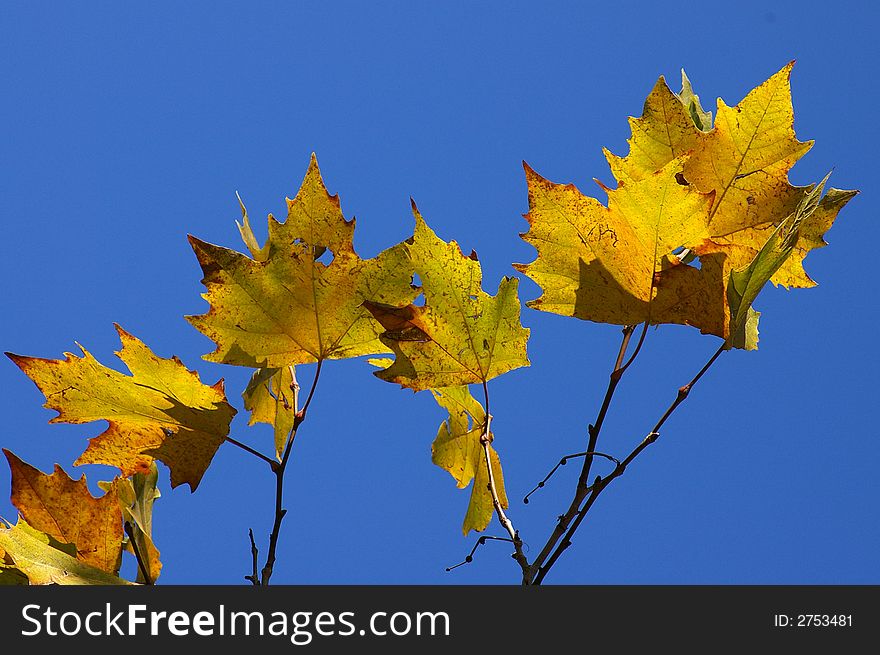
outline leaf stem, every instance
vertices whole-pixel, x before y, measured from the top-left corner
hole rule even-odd
[[[661,428],[673,413],[687,398],[691,390],[727,348],[727,342],[724,342],[691,380],[679,389],[675,398],[648,434],[612,472],[604,478],[597,476],[584,506],[578,510],[577,514],[570,526],[565,533],[564,538],[558,545],[543,565],[536,572],[532,584],[540,585],[549,571],[565,550],[571,545],[573,536],[600,494],[609,486],[612,481],[623,474],[630,463],[642,452],[659,438]]]
[[[518,532],[514,527],[511,521],[505,513],[498,493],[493,471],[490,447],[491,439],[490,429],[492,416],[489,412],[490,403],[487,383],[484,379],[482,384],[484,393],[486,416],[480,440],[483,449],[488,475],[488,483],[487,488],[490,493],[496,514],[500,522],[509,535],[514,547],[513,559],[520,565],[524,579],[529,573],[530,565],[523,551],[523,544]]]
[[[283,507],[284,476],[292,449],[293,443],[299,427],[305,419],[308,408],[313,398],[320,376],[323,360],[318,359],[314,378],[306,400],[302,408],[297,411],[293,426],[290,431],[284,453],[280,463],[272,460],[272,469],[276,477],[275,508],[275,516],[272,530],[269,536],[269,545],[265,564],[261,573],[260,584],[264,586],[268,585],[273,571],[276,558],[277,545],[280,534],[281,525],[287,512]]]

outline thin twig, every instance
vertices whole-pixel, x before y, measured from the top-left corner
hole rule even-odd
[[[255,586],[260,586],[260,582],[258,570],[258,550],[254,539],[253,530],[249,528],[249,535],[251,547],[252,561],[253,571],[251,575],[245,576],[245,579],[250,581]]]
[[[135,539],[133,529],[129,521],[124,521],[124,530],[129,539],[129,543],[137,561],[142,578],[143,577],[145,585],[152,585],[154,584],[150,576]]]
[[[488,536],[481,536],[474,545],[470,552],[462,562],[446,568],[446,571],[449,572],[459,567],[472,562],[475,553],[479,546],[481,546],[485,544],[487,540],[503,541],[504,542],[513,543],[512,539],[504,537]]]
[[[276,555],[277,545],[280,534],[281,525],[287,512],[282,506],[283,502],[284,476],[290,456],[294,440],[299,427],[305,419],[307,411],[315,392],[321,371],[323,360],[318,360],[314,378],[305,403],[302,408],[296,412],[294,423],[289,433],[285,450],[280,463],[275,461],[272,462],[272,469],[276,477],[275,510],[275,517],[272,530],[269,536],[269,545],[265,564],[261,574],[261,585],[268,585],[273,572]]]
[[[571,502],[566,512],[559,516],[556,526],[539,554],[531,565],[529,572],[524,577],[523,584],[531,584],[533,578],[540,569],[568,528],[591,489],[588,482],[593,459],[593,455],[587,455]],[[615,391],[625,370],[631,365],[643,344],[647,328],[646,322],[636,349],[628,361],[624,360],[635,326],[629,325],[624,327],[622,331],[623,336],[602,404],[596,418],[595,422],[588,427],[588,437],[587,453],[595,452],[598,439]]]
[[[562,457],[560,460],[551,470],[523,499],[524,504],[529,504],[529,497],[545,486],[545,485],[560,467],[565,466],[569,459],[588,456],[602,457],[619,465],[620,461],[616,458],[608,454],[595,451],[593,452],[583,452],[571,454]]]
[[[227,435],[224,440],[244,450],[266,462],[271,466],[275,466],[275,461],[243,443]]]
[[[584,506],[578,510],[577,515],[566,532],[563,539],[549,557],[536,573],[532,584],[539,585],[564,551],[571,545],[573,536],[598,497],[602,492],[615,479],[623,474],[630,463],[642,452],[659,438],[661,428],[676,409],[688,396],[691,390],[727,348],[726,341],[718,349],[694,377],[685,385],[679,388],[675,399],[666,410],[649,433],[617,467],[605,478],[597,477],[591,487],[591,491]]]
[[[530,572],[530,565],[523,551],[523,543],[512,523],[505,513],[496,486],[492,464],[490,447],[491,439],[490,429],[491,419],[488,387],[485,379],[483,383],[486,417],[480,440],[485,457],[488,476],[487,488],[490,493],[495,511],[499,521],[508,533],[514,546],[514,552],[512,556],[521,567],[524,578]]]

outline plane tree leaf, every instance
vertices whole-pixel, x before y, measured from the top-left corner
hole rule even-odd
[[[823,221],[822,214],[827,212],[826,195],[823,199],[823,192],[830,174],[804,195],[796,210],[776,228],[748,266],[731,272],[727,291],[730,319],[728,342],[729,347],[749,349],[757,348],[757,313],[752,307],[753,302],[766,284],[796,251],[802,229],[808,229],[817,222],[811,219],[819,212],[818,221]]]
[[[280,368],[262,368],[256,370],[242,395],[245,408],[252,413],[248,424],[267,423],[273,426],[276,455],[280,461],[296,419],[299,387],[296,380],[293,365]]]
[[[543,295],[527,304],[532,308],[593,321],[625,325],[645,322],[690,324],[712,333],[721,333],[723,329],[721,308],[716,298],[722,289],[709,286],[699,270],[681,263],[673,252],[684,245],[707,237],[707,218],[713,202],[713,194],[698,193],[682,177],[685,155],[670,161],[657,171],[637,179],[625,178],[616,189],[604,188],[608,196],[607,207],[596,199],[583,194],[573,185],[556,184],[543,178],[525,165],[529,194],[528,232],[521,237],[536,248],[538,255],[534,263],[513,265],[541,286]]]
[[[501,374],[529,364],[526,349],[529,331],[520,324],[520,306],[515,279],[503,278],[494,297],[482,290],[482,274],[476,253],[465,256],[456,242],[443,242],[428,226],[413,203],[413,211],[416,222],[413,237],[405,243],[410,268],[419,278],[424,305],[409,304],[397,307],[370,301],[363,303],[385,329],[380,338],[394,353],[395,359],[371,359],[370,363],[382,368],[374,373],[382,379],[416,391],[430,389],[436,400],[448,413],[448,419],[442,423],[432,446],[432,461],[452,475],[460,489],[474,482],[462,528],[464,533],[484,530],[491,520],[494,507],[489,474],[490,464],[495,492],[502,509],[508,505],[499,456],[492,446],[493,435],[489,430],[490,420],[484,407],[471,396],[467,384],[481,383],[488,394],[487,382]]]
[[[450,473],[459,488],[465,488],[473,481],[471,494],[462,529],[465,536],[472,530],[483,531],[490,523],[494,509],[492,496],[488,490],[489,481],[486,454],[488,450],[497,492],[503,508],[508,508],[508,500],[505,491],[500,460],[491,443],[484,449],[481,439],[486,421],[485,409],[470,393],[468,386],[462,386],[430,389],[438,404],[448,412],[448,418],[442,422],[432,446],[432,462]],[[495,437],[490,431],[489,435],[490,443]]]
[[[170,359],[159,358],[142,342],[116,325],[122,344],[118,355],[132,375],[126,375],[101,364],[81,346],[82,358],[66,352],[63,361],[7,354],[35,383],[46,398],[45,407],[59,412],[50,422],[85,423],[98,420],[108,420],[109,428],[93,439],[75,464],[105,464],[118,467],[126,477],[138,472],[148,472],[154,459],[164,462],[170,469],[172,487],[187,482],[194,492],[218,447],[225,441],[235,409],[227,403],[221,379],[213,386],[204,385],[196,372],[188,370],[177,357]]]
[[[123,520],[129,524],[132,534],[124,543],[125,549],[134,556],[136,547],[152,583],[155,582],[161,573],[162,565],[159,552],[152,539],[152,521],[153,503],[162,495],[157,487],[158,473],[156,465],[152,463],[148,472],[135,474],[129,478],[118,479],[112,483],[98,482],[99,486],[109,493],[115,490],[122,513]],[[139,565],[136,582],[142,583],[146,582]]]
[[[629,153],[623,157],[604,151],[620,190],[644,182],[677,160],[682,164],[675,177],[693,191],[715,196],[708,213],[701,214],[706,228],[679,244],[683,250],[657,252],[667,258],[659,267],[650,312],[650,322],[687,323],[728,340],[733,321],[728,303],[728,286],[733,272],[749,267],[780,226],[793,216],[812,187],[791,185],[787,172],[811,147],[812,141],[802,142],[795,138],[790,86],[791,62],[731,108],[719,98],[716,119],[703,109],[687,76],[682,72],[682,90],[676,95],[661,77],[648,96],[641,118],[630,118]],[[633,299],[645,299],[619,282],[624,276],[601,260],[609,258],[606,247],[594,265],[584,251],[594,249],[598,234],[618,237],[618,229],[608,233],[605,222],[571,223],[570,215],[592,211],[573,186],[553,185],[527,168],[530,200],[530,230],[523,238],[538,248],[538,260],[519,268],[542,286],[543,296],[528,304],[537,309],[614,324],[647,320]],[[815,284],[802,267],[808,252],[825,245],[824,236],[842,207],[858,192],[830,188],[814,211],[800,220],[797,239],[769,280],[787,287],[809,287]],[[748,324],[750,345],[756,343],[757,313],[750,309]],[[696,256],[700,257],[693,267],[679,266],[678,253],[690,264]],[[746,343],[741,335],[730,343]],[[740,315],[739,330],[745,326]]]
[[[109,484],[108,492],[99,498],[95,498],[88,489],[85,476],[75,481],[68,476],[60,466],[56,465],[52,475],[45,474],[20,459],[8,450],[3,449],[10,468],[12,480],[12,502],[29,525],[62,543],[73,545],[75,556],[86,563],[108,573],[117,574],[120,565],[123,534],[121,512],[115,496],[118,479]]]
[[[193,325],[216,343],[216,350],[204,357],[211,361],[262,368],[280,368],[284,366],[388,352],[378,339],[381,327],[361,304],[367,299],[394,305],[410,303],[418,292],[412,288],[405,248],[401,245],[387,249],[374,258],[363,260],[356,254],[352,240],[356,221],[343,217],[338,197],[329,195],[322,178],[314,155],[297,196],[288,202],[288,215],[283,224],[270,215],[268,221],[268,241],[259,247],[242,204],[243,222],[239,227],[251,256],[189,237],[203,272],[203,279],[210,308],[206,314],[186,317]]]
[[[425,301],[423,307],[412,304],[399,306],[368,300],[363,304],[385,329],[380,340],[393,351],[396,357],[392,365],[373,373],[382,379],[417,391],[426,389],[485,382],[506,372],[529,365],[526,349],[529,331],[520,324],[520,305],[515,278],[502,278],[496,296],[490,296],[481,289],[481,269],[475,253],[465,256],[456,242],[443,242],[427,225],[413,203],[416,224],[413,238],[405,244],[409,269],[418,275]]]
[[[26,577],[31,585],[45,585],[49,584],[68,585],[126,585],[131,583],[54,547],[50,536],[28,525],[22,518],[15,526],[0,522],[0,547],[13,562],[16,570]]]

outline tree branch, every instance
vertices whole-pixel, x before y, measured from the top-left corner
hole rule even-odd
[[[539,585],[564,551],[571,545],[573,536],[598,497],[610,484],[615,479],[623,474],[630,463],[642,452],[659,438],[661,428],[673,413],[687,398],[691,390],[727,348],[728,343],[724,342],[694,377],[685,385],[679,388],[676,397],[663,414],[649,433],[611,473],[603,479],[597,475],[585,504],[579,509],[575,518],[565,533],[564,538],[558,545],[544,564],[537,571],[532,584]]]
[[[588,427],[589,438],[584,462],[574,495],[567,511],[560,516],[554,529],[543,548],[524,577],[523,584],[531,584],[535,574],[539,572],[544,563],[566,531],[570,523],[577,514],[580,507],[590,490],[588,481],[599,436],[613,396],[623,374],[632,363],[639,352],[644,341],[647,329],[647,322],[645,322],[638,344],[630,358],[624,364],[624,360],[635,326],[623,326],[623,336],[602,404],[596,418],[595,422]]]
[[[127,520],[124,523],[124,533],[128,536],[131,547],[137,561],[142,578],[143,577],[145,585],[153,585],[154,583],[149,574],[145,563],[138,547],[131,524]]]
[[[277,545],[280,534],[281,525],[287,512],[283,507],[284,476],[292,449],[293,443],[299,427],[305,419],[307,411],[315,392],[321,371],[323,360],[318,360],[314,378],[306,401],[301,409],[297,411],[293,426],[290,431],[284,453],[280,463],[272,461],[272,469],[276,477],[275,510],[275,517],[272,530],[269,537],[269,545],[265,564],[262,570],[260,584],[268,585],[273,572],[276,556]]]
[[[523,551],[523,543],[509,518],[505,514],[497,491],[492,464],[490,447],[491,439],[490,431],[491,419],[488,388],[486,380],[483,384],[486,418],[480,439],[486,462],[488,477],[488,483],[487,488],[491,495],[494,508],[499,521],[508,533],[514,546],[514,552],[512,556],[517,562],[522,570],[524,579],[529,573],[530,565]]]
[[[250,581],[255,586],[260,586],[260,580],[258,570],[258,550],[254,539],[253,530],[249,528],[249,537],[251,546],[252,562],[252,574],[245,576],[245,579]]]
[[[241,442],[227,435],[224,440],[232,444],[257,457],[266,462],[271,466],[274,466],[276,462],[270,458]]]

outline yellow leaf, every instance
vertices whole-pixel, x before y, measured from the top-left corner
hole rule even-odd
[[[60,542],[74,545],[77,558],[108,573],[116,574],[119,569],[123,536],[122,515],[116,499],[115,481],[110,485],[111,489],[101,498],[93,497],[87,487],[85,476],[74,482],[57,464],[53,474],[47,475],[23,461],[7,450],[3,449],[10,468],[12,479],[12,502],[30,526],[47,534]]]
[[[681,177],[685,156],[669,161],[659,170],[636,179],[622,179],[617,189],[607,189],[608,205],[584,195],[573,185],[555,184],[545,179],[526,166],[529,195],[528,231],[522,238],[536,248],[539,257],[529,265],[513,265],[541,286],[543,295],[527,304],[536,309],[594,321],[626,325],[644,322],[690,324],[712,333],[723,331],[723,318],[720,305],[723,289],[710,286],[699,270],[681,263],[673,253],[681,246],[707,237],[707,219],[714,195],[699,193]]]
[[[699,145],[700,134],[680,97],[673,93],[661,76],[645,101],[642,116],[638,118],[629,117],[631,136],[628,140],[630,148],[627,157],[616,156],[605,148],[604,153],[614,176],[619,180],[639,180],[661,169],[674,159],[686,154]],[[690,89],[689,80],[686,88]]]
[[[410,285],[411,275],[403,245],[392,247],[372,259],[362,260],[355,252],[352,242],[355,220],[347,221],[341,212],[338,197],[328,195],[314,156],[297,197],[288,201],[288,219],[282,224],[269,215],[268,241],[259,251],[253,233],[242,225],[242,234],[255,258],[190,237],[190,241],[200,263],[207,292],[202,296],[212,305],[205,315],[186,317],[197,328],[216,343],[216,350],[204,358],[212,361],[262,368],[280,368],[284,366],[387,352],[376,336],[382,330],[362,306],[365,299],[396,305],[411,302],[416,293]],[[333,261],[325,263],[329,249]]]
[[[503,278],[495,297],[490,296],[481,289],[481,270],[475,254],[465,257],[456,242],[442,242],[428,226],[413,205],[416,223],[413,239],[406,244],[410,268],[420,277],[425,305],[391,306],[375,299],[364,303],[385,329],[380,339],[397,355],[394,363],[387,368],[373,373],[382,379],[416,390],[485,382],[510,370],[530,365],[525,351],[529,330],[520,325],[520,308],[516,278]]]
[[[80,560],[52,546],[49,536],[31,527],[20,518],[17,525],[8,527],[0,526],[0,545],[14,561],[16,569],[27,577],[31,585],[126,585],[131,583]]]
[[[470,530],[483,531],[491,521],[494,508],[491,494],[488,489],[489,481],[485,452],[481,440],[486,418],[484,408],[470,393],[467,386],[431,389],[434,399],[449,413],[448,419],[441,424],[432,446],[432,462],[452,474],[459,488],[465,488],[473,480],[471,495],[462,529],[465,536]],[[490,444],[488,448],[493,469],[493,477],[498,495],[503,508],[508,507],[500,461],[496,452]],[[489,433],[490,441],[495,436]]]
[[[121,508],[124,521],[129,524],[132,534],[126,544],[126,550],[136,557],[135,546],[140,555],[151,581],[155,583],[161,573],[162,565],[159,552],[152,539],[152,518],[153,502],[162,495],[157,488],[158,471],[154,462],[147,473],[137,473],[130,478],[116,479],[113,483],[99,482],[98,486],[108,492],[115,491]],[[145,582],[140,566],[137,567],[137,582],[141,583]]]
[[[52,360],[7,354],[36,384],[46,398],[45,407],[59,412],[50,422],[85,423],[98,420],[108,420],[109,428],[91,440],[88,447],[74,464],[99,463],[118,467],[126,477],[138,472],[147,472],[154,458],[163,461],[170,469],[172,487],[187,482],[194,491],[218,447],[225,439],[235,410],[226,402],[222,380],[210,387],[201,383],[196,372],[187,370],[180,360],[159,358],[142,342],[116,325],[123,347],[117,354],[133,375],[128,376],[102,365],[84,349],[82,358],[65,352],[65,360]]]
[[[281,458],[294,425],[297,409],[297,398],[299,386],[296,382],[293,366],[286,366],[279,369],[263,368],[256,370],[242,395],[245,408],[252,413],[248,424],[267,423],[274,426],[274,440],[277,458]]]

